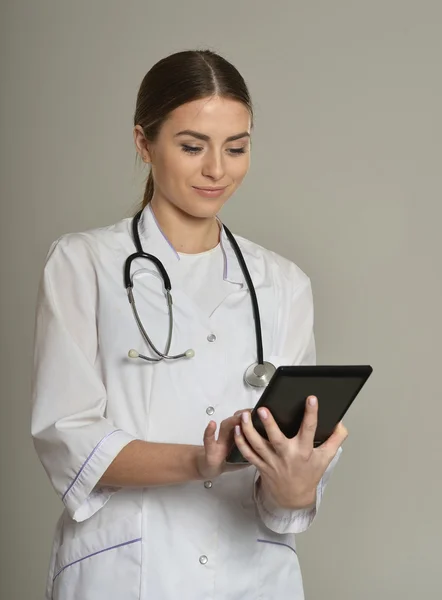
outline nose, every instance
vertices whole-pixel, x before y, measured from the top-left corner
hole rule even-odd
[[[208,177],[214,181],[219,181],[224,177],[225,171],[224,162],[223,157],[221,153],[213,150],[206,154],[203,164],[202,173],[205,177]]]

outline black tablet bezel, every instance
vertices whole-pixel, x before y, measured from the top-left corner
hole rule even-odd
[[[351,377],[360,379],[360,384],[344,406],[337,422],[341,421],[344,416],[374,370],[370,365],[315,365],[303,366],[281,366],[277,368],[268,385],[253,409],[251,414],[252,422],[256,423],[260,423],[260,418],[256,411],[261,407],[267,407],[266,398],[270,395],[275,384],[280,377],[293,377],[297,378],[306,376],[307,377],[315,376],[320,377]],[[241,462],[238,458],[241,456],[234,442],[226,460],[229,464],[236,464]],[[315,441],[315,447],[319,446],[322,442]],[[243,459],[242,462],[248,462]],[[232,460],[235,456],[236,460]]]

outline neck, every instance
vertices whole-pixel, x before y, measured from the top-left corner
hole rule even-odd
[[[214,216],[203,218],[194,217],[181,210],[169,202],[159,201],[154,197],[149,205],[161,230],[176,251],[182,253],[191,254],[195,254],[207,251],[213,248],[219,243],[220,235],[220,227],[217,220]]]

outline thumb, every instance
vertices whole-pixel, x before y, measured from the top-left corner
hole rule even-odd
[[[204,432],[203,439],[203,443],[206,450],[207,451],[216,443],[215,434],[217,425],[215,421],[210,421],[206,428]]]
[[[326,454],[333,458],[338,451],[339,447],[344,443],[348,436],[348,431],[341,421],[339,422],[332,434],[320,447],[321,452]]]

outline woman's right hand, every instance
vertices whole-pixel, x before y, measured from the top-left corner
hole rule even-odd
[[[227,471],[232,471],[244,468],[250,465],[228,465],[225,461],[233,442],[235,426],[240,424],[242,411],[238,411],[235,415],[222,421],[217,439],[215,435],[217,427],[215,421],[210,421],[204,432],[203,443],[203,447],[197,458],[197,469],[199,474],[202,479],[209,479],[214,478]]]

